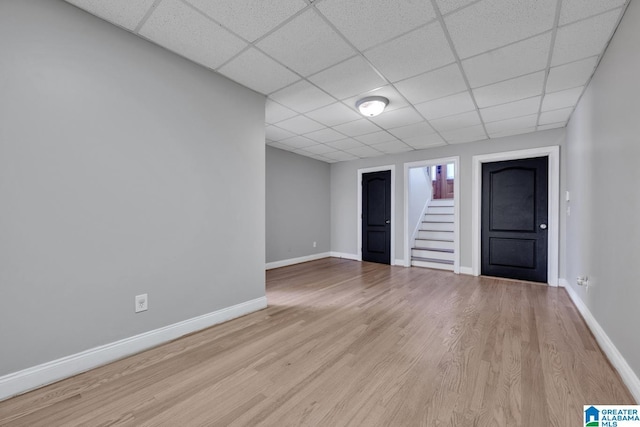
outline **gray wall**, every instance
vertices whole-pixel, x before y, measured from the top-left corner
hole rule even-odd
[[[423,167],[415,167],[409,169],[408,198],[408,215],[407,213],[409,228],[409,237],[410,239],[414,231],[423,220],[421,216],[427,201],[430,201],[433,195],[433,188],[432,179],[424,172],[429,168]]]
[[[395,259],[404,258],[403,226],[404,228],[404,163],[455,156],[460,156],[460,170],[456,172],[456,179],[460,179],[460,221],[461,267],[471,267],[472,245],[472,157],[476,155],[555,145],[561,146],[561,171],[563,171],[562,156],[565,133],[564,129],[553,130],[457,145],[450,145],[429,149],[354,161],[331,164],[331,195],[332,251],[357,255],[357,169],[394,164],[396,169],[395,202],[393,209],[395,232]],[[561,256],[560,263],[560,277],[563,277],[562,260]],[[563,220],[561,216],[560,228],[562,236]],[[563,252],[561,240],[560,252]],[[561,172],[561,188],[563,180]]]
[[[632,1],[593,78],[571,119],[567,131],[568,166],[567,187],[571,196],[571,213],[567,220],[567,278],[571,287],[586,304],[596,319],[635,372],[640,376],[640,340],[636,339],[640,316],[637,305],[640,300],[640,262],[640,169],[638,165],[640,158],[640,86],[637,79],[640,74],[640,26],[640,4]],[[588,276],[592,285],[587,293],[584,288],[576,285],[576,276]]]
[[[329,252],[330,248],[330,164],[271,147],[267,147],[266,152],[266,261],[271,262]],[[318,242],[315,249],[312,245],[314,241]]]
[[[113,341],[264,296],[264,214],[265,206],[264,97],[58,0],[3,0],[0,4],[0,318],[0,376]],[[149,293],[149,312],[134,314],[134,295]]]

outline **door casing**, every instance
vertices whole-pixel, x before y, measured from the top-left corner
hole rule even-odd
[[[371,172],[385,171],[389,170],[391,173],[391,215],[390,219],[391,223],[390,248],[390,265],[396,265],[395,252],[395,165],[386,165],[382,166],[359,169],[357,171],[357,195],[358,193],[357,208],[357,260],[362,262],[362,187],[361,183],[363,174]],[[402,259],[400,266],[404,263]]]
[[[558,286],[559,278],[559,205],[560,183],[560,165],[559,146],[546,146],[537,148],[473,156],[472,161],[472,273],[475,277],[480,275],[481,252],[481,203],[482,163],[547,156],[549,160],[548,175],[548,193],[549,197],[548,212],[548,251],[547,272],[548,284],[552,286]]]
[[[404,262],[405,267],[411,267],[411,250],[410,227],[408,215],[409,209],[409,169],[420,167],[426,167],[435,165],[453,163],[455,168],[454,191],[454,239],[455,243],[454,256],[454,273],[461,273],[460,260],[460,166],[459,168],[460,160],[459,156],[427,160],[404,163],[404,241],[405,245]]]

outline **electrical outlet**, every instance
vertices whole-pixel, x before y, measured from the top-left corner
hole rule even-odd
[[[313,243],[313,247],[316,248],[317,247],[317,243],[315,240]]]
[[[135,296],[135,311],[136,313],[146,311],[148,310],[148,295],[146,294],[143,294]]]

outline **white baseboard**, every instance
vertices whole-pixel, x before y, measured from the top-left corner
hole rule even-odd
[[[460,274],[471,275],[473,275],[473,269],[470,267],[468,267],[460,266],[459,269]]]
[[[394,261],[394,265],[396,266],[400,266],[405,267],[405,260],[403,259],[397,259]]]
[[[266,270],[297,264],[301,263],[330,257],[331,256],[329,252],[323,252],[325,253],[320,253],[306,256],[288,259],[279,261],[271,262],[266,264]]]
[[[330,254],[331,257],[339,258],[343,258],[347,259],[354,260],[358,261],[358,256],[355,254],[351,254],[347,253],[335,252],[334,251],[330,252]]]
[[[263,309],[267,307],[267,300],[265,296],[246,302],[150,331],[55,360],[0,377],[0,401],[34,389],[78,374],[175,339],[187,334]]]
[[[636,401],[636,403],[640,402],[640,379],[628,364],[625,359],[599,324],[586,305],[576,293],[565,279],[560,279],[560,286],[564,287],[576,307],[581,314],[596,340],[606,355],[613,366],[619,373],[623,381]]]

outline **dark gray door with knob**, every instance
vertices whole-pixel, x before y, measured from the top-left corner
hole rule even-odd
[[[540,282],[547,282],[548,219],[548,157],[535,158],[487,163],[482,166],[482,202],[481,257],[482,274],[486,275]]]
[[[386,264],[390,264],[391,218],[391,171],[381,171],[379,172],[366,173],[362,175],[362,260]]]

